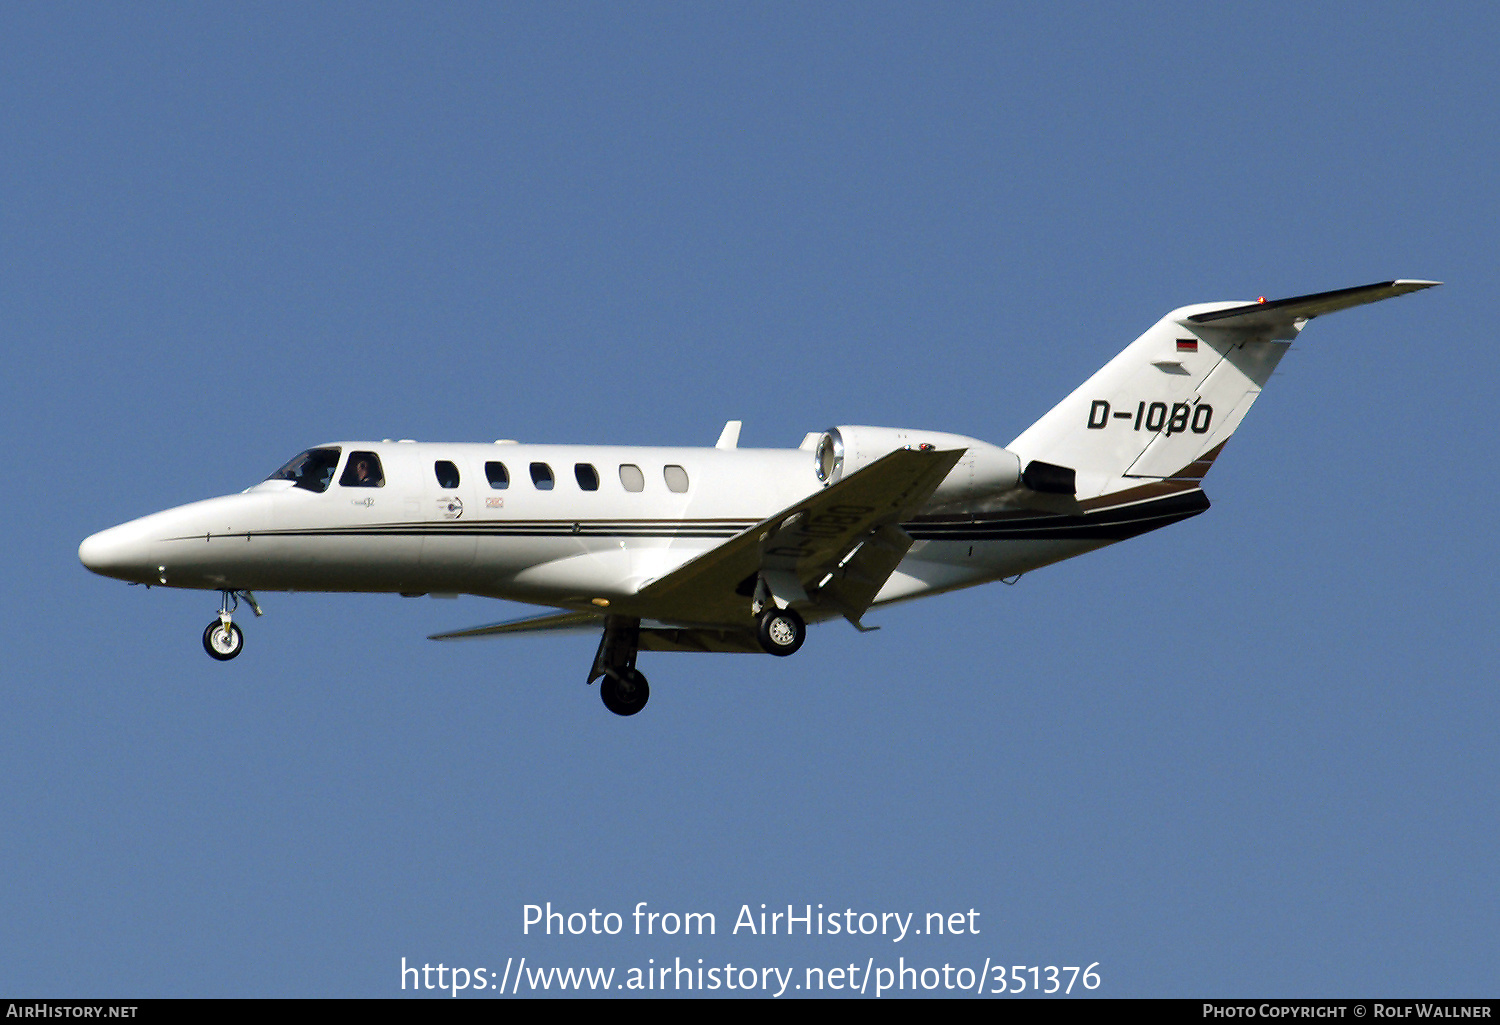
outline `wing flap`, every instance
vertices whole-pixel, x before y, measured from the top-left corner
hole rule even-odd
[[[865,630],[860,620],[885,582],[900,563],[913,543],[913,538],[897,523],[889,523],[876,530],[847,555],[829,575],[829,579],[816,590],[816,601],[837,610],[859,629]]]

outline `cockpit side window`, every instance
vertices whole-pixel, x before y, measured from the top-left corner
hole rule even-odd
[[[339,447],[312,448],[299,454],[270,476],[266,480],[287,480],[293,482],[294,486],[317,493],[323,493],[329,485],[340,458],[341,451]]]
[[[378,456],[371,452],[356,451],[351,453],[345,469],[339,480],[340,485],[346,487],[383,487],[384,480],[380,462]]]

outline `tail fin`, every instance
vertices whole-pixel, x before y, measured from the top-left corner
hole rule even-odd
[[[1316,316],[1431,287],[1439,282],[1398,280],[1272,301],[1198,304],[1172,311],[1009,445],[1025,467],[1034,460],[1076,470],[1076,497],[1084,500],[1159,480],[1200,480],[1259,394],[1266,381],[1307,320]]]

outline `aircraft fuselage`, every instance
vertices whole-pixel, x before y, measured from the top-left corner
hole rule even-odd
[[[804,450],[394,442],[340,442],[318,447],[339,453],[322,492],[282,480],[268,480],[245,491],[158,512],[93,535],[80,548],[81,561],[98,573],[153,586],[216,590],[465,593],[568,608],[598,608],[602,599],[621,612],[640,588],[776,512],[822,489],[813,452]],[[941,524],[910,523],[915,535],[942,528],[954,539],[919,538],[875,601],[886,602],[1013,575],[1108,542],[1079,538],[1010,540],[979,536],[944,517]],[[382,474],[379,486],[340,483],[359,452],[376,456]]]

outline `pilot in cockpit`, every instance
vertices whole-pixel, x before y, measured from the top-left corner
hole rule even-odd
[[[352,455],[340,482],[343,487],[380,487],[383,483],[383,477],[376,457],[370,453],[357,452]]]

